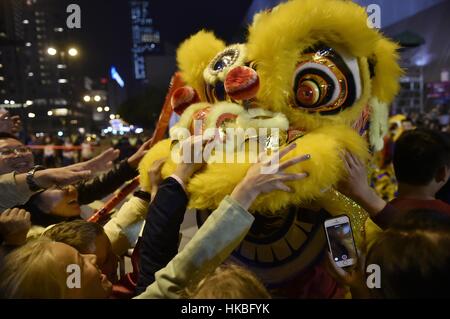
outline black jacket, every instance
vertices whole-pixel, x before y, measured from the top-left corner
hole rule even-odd
[[[183,221],[188,202],[188,197],[180,184],[174,179],[170,177],[162,182],[159,186],[158,191],[152,203],[150,204],[142,237],[140,247],[140,271],[136,289],[137,294],[142,293],[155,279],[155,273],[166,266],[168,262],[174,258],[178,252],[178,247],[180,227]]]
[[[138,171],[130,166],[126,160],[123,160],[112,169],[106,173],[99,176],[91,180],[78,183],[76,186],[78,193],[78,201],[80,205],[85,205],[97,200],[99,200],[111,194],[126,182],[132,179],[138,175]]]

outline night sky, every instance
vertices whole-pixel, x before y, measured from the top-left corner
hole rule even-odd
[[[78,31],[70,31],[70,36],[74,42],[79,44],[81,54],[79,64],[85,74],[92,77],[107,76],[110,65],[115,65],[121,74],[127,79],[131,78],[132,65],[130,49],[131,43],[130,7],[128,0],[71,0],[67,3],[78,3],[81,8],[81,20],[82,28]],[[176,46],[184,39],[202,28],[212,30],[223,39],[230,41],[235,39],[237,34],[242,33],[246,13],[251,3],[251,0],[231,0],[224,2],[209,0],[195,0],[190,1],[182,0],[154,0],[149,3],[155,25],[160,31],[162,40],[170,43]]]
[[[81,10],[81,30],[71,30],[70,35],[73,41],[79,44],[81,54],[79,64],[85,74],[92,77],[96,77],[107,76],[111,65],[115,65],[122,74],[128,78],[131,74],[131,55],[130,51],[131,45],[131,30],[129,14],[130,11],[128,1],[122,0],[80,0],[74,1],[72,0],[68,2],[80,4]]]

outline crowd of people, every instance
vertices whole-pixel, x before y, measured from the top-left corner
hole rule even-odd
[[[437,104],[437,105],[430,107],[428,112],[419,112],[415,111],[411,112],[404,112],[405,116],[405,121],[410,122],[412,126],[421,128],[425,128],[445,132],[450,132],[450,107],[445,104]]]
[[[117,149],[110,148],[96,156],[81,156],[78,161],[51,160],[50,149],[42,151],[44,167],[38,165],[28,145],[24,145],[16,136],[20,127],[18,119],[0,118],[0,211],[0,297],[8,298],[271,298],[271,293],[257,276],[244,267],[228,263],[227,258],[247,234],[255,219],[248,209],[259,195],[277,190],[290,192],[289,181],[309,178],[307,173],[288,173],[284,171],[301,161],[315,161],[307,154],[284,160],[295,147],[295,142],[272,155],[280,158],[279,170],[268,173],[261,169],[270,161],[259,161],[251,166],[242,180],[223,200],[184,248],[180,250],[180,229],[189,202],[188,182],[205,164],[180,162],[172,175],[164,179],[160,175],[165,159],[155,162],[148,173],[152,184],[151,192],[137,191],[104,223],[96,223],[81,219],[81,206],[106,197],[137,176],[139,163],[151,145],[150,139],[132,149],[119,141]],[[368,178],[368,164],[348,152],[341,157],[348,174],[336,187],[342,193],[364,208],[373,222],[382,229],[372,240],[359,247],[358,263],[349,268],[339,268],[330,257],[329,272],[340,285],[351,292],[352,298],[450,297],[447,287],[450,283],[450,252],[447,246],[450,240],[450,206],[449,192],[450,162],[450,133],[433,127],[423,128],[411,113],[410,119],[417,128],[405,129],[392,143],[392,153],[390,157],[398,186],[394,199],[387,200],[376,191]],[[366,285],[366,265],[378,264],[381,270],[381,285],[374,290]],[[133,272],[118,275],[118,261],[132,248]],[[192,153],[201,152],[204,141],[199,137],[192,137],[184,141]],[[79,278],[68,279],[79,270]],[[44,145],[53,145],[49,139]]]

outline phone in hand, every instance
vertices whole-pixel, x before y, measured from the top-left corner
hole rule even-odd
[[[325,220],[324,225],[326,235],[330,252],[334,261],[337,266],[342,268],[354,265],[357,261],[357,254],[351,224],[348,216],[342,215],[329,219]]]

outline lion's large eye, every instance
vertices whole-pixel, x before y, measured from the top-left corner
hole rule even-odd
[[[323,114],[334,114],[351,105],[358,99],[361,93],[361,89],[359,69],[356,59],[341,56],[332,49],[328,48],[319,48],[303,54],[303,59],[298,63],[293,80],[293,101],[295,106],[312,112],[319,112]]]
[[[312,106],[318,102],[320,98],[321,93],[320,88],[317,83],[311,80],[307,79],[301,82],[298,87],[296,94],[297,101],[302,104],[308,106]]]
[[[294,81],[294,88],[296,95],[295,104],[299,107],[311,110],[313,110],[324,105],[331,104],[335,102],[339,96],[341,88],[338,80],[335,74],[321,65],[313,62],[304,62],[299,65],[296,71]]]

